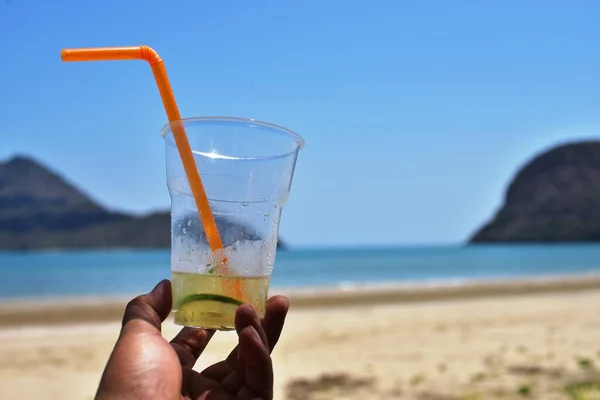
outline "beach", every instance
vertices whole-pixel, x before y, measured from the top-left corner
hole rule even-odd
[[[595,365],[600,362],[600,278],[591,276],[470,283],[458,285],[384,286],[368,289],[297,290],[288,292],[292,305],[282,338],[273,354],[276,380],[275,399],[364,399],[467,400],[532,398],[549,400],[574,398],[568,391],[595,391],[587,382],[598,380]],[[92,399],[101,373],[119,332],[121,315],[127,299],[46,300],[42,306],[27,301],[0,303],[0,399]],[[216,335],[196,366],[200,369],[223,358],[235,344],[235,333],[227,332]],[[171,339],[178,330],[170,317],[163,325],[164,337]]]

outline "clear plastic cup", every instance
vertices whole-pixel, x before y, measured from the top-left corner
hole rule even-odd
[[[251,304],[259,316],[263,316],[275,260],[281,212],[289,194],[298,152],[304,145],[303,138],[288,129],[267,123],[248,119],[225,117],[200,117],[176,121],[163,127],[162,134],[165,140],[167,180],[171,201],[171,270],[175,323],[179,325],[224,330],[234,329],[235,311],[240,304]],[[198,212],[171,130],[176,123],[183,124],[223,243],[223,251],[227,261],[223,264],[219,263],[220,258],[211,251]]]

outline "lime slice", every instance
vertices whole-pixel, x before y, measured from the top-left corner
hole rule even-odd
[[[185,311],[186,308],[193,308],[199,306],[209,306],[212,304],[207,304],[205,302],[217,303],[224,304],[229,304],[234,306],[236,308],[244,303],[234,298],[228,297],[223,295],[213,294],[201,294],[194,294],[186,296],[179,304],[176,309],[180,310]],[[205,304],[199,304],[197,303],[205,303]]]

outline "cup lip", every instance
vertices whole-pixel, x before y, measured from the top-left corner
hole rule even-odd
[[[172,121],[163,126],[161,130],[161,135],[164,139],[172,124],[176,122],[187,123],[185,122],[204,121],[225,121],[258,125],[264,127],[274,129],[282,132],[288,135],[293,139],[294,139],[298,147],[298,151],[304,147],[305,143],[304,139],[297,133],[285,127],[275,124],[251,118],[238,117],[222,116],[202,116],[196,117],[183,118],[179,120]]]

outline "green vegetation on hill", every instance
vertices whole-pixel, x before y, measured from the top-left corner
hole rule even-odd
[[[19,156],[0,164],[0,250],[24,250],[60,248],[170,248],[170,212],[162,212],[141,216],[135,216],[108,210],[98,204],[57,174],[30,158]],[[247,232],[245,228],[228,221],[218,220],[217,225],[230,237]]]

